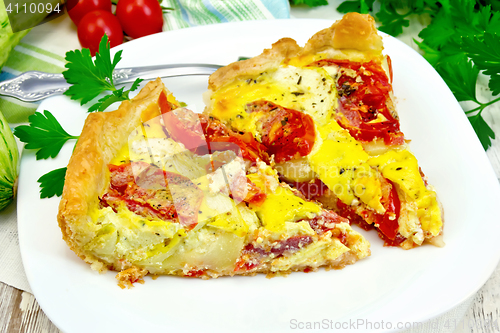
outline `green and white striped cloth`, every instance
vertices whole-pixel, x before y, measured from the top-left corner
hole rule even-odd
[[[164,15],[164,31],[173,30],[195,26],[237,21],[290,18],[290,9],[288,0],[163,0],[162,6],[174,9]],[[42,25],[33,28],[12,52],[0,75],[0,81],[11,78],[23,72],[33,70],[55,73],[61,73],[64,69],[64,56],[66,52],[73,49],[80,48],[75,26],[66,14],[58,18]],[[8,121],[12,125],[26,122],[29,115],[33,114],[39,104],[34,103],[26,103],[10,98],[0,98],[0,109]]]

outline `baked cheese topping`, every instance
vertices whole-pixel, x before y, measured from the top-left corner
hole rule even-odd
[[[324,124],[329,120],[336,102],[335,82],[323,68],[299,68],[291,66],[277,68],[275,72],[266,72],[254,79],[236,81],[215,92],[211,97],[212,106],[211,115],[225,123],[230,123],[232,127],[240,131],[250,132],[257,136],[256,122],[251,120],[257,115],[248,114],[245,109],[246,105],[255,101],[266,100],[284,107],[304,112],[312,117],[318,124]]]
[[[435,192],[427,189],[420,173],[418,163],[416,159],[412,153],[406,149],[400,151],[392,150],[377,157],[371,158],[367,163],[380,169],[384,177],[399,185],[402,190],[411,198],[416,201],[418,209],[418,216],[422,225],[422,229],[429,232],[435,236],[439,234],[442,227],[442,223],[441,212],[437,200]]]
[[[295,222],[304,219],[309,219],[313,217],[321,211],[321,209],[319,205],[306,201],[294,195],[290,189],[279,186],[274,193],[267,194],[266,201],[259,207],[252,207],[261,220],[264,226],[270,231],[277,232],[282,231],[285,227],[285,222]]]
[[[385,210],[381,202],[381,185],[378,177],[367,162],[369,157],[360,144],[351,136],[347,130],[341,128],[335,121],[331,121],[328,125],[322,126],[317,128],[317,138],[314,149],[307,157],[311,167],[318,176],[339,198],[344,203],[348,205],[354,205],[358,198],[367,205],[382,214]]]
[[[278,181],[276,172],[261,162],[259,165],[259,173],[246,175],[252,182],[267,194],[266,199],[263,204],[259,206],[250,204],[250,208],[255,212],[262,222],[265,228],[273,232],[279,232],[286,230],[286,222],[295,222],[304,219],[308,219],[312,218],[321,212],[321,207],[314,203],[306,201],[294,195],[291,189],[277,185]]]

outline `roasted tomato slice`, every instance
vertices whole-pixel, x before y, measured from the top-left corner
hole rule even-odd
[[[218,151],[223,150],[220,148],[225,146],[220,143],[233,143],[237,145],[241,152],[241,156],[245,159],[254,162],[259,159],[266,162],[270,161],[264,145],[260,143],[248,132],[241,134],[242,133],[237,133],[228,128],[217,120],[211,119],[201,114],[200,116],[201,125],[210,149],[210,151]]]
[[[247,113],[256,112],[260,113],[259,121],[262,125],[261,133],[261,141],[267,148],[269,155],[274,154],[276,162],[281,163],[296,158],[307,155],[311,152],[315,139],[314,123],[312,118],[308,115],[299,111],[280,106],[268,101],[257,101],[247,105]]]
[[[397,246],[406,239],[398,233],[400,212],[400,200],[395,185],[390,181],[385,178],[382,182],[382,190],[383,196],[381,201],[387,211],[383,214],[378,214],[370,210],[366,210],[356,213],[353,208],[341,202],[341,200],[337,200],[337,212],[342,216],[349,219],[351,223],[355,223],[365,230],[371,230],[375,225],[380,236],[388,246]]]
[[[382,218],[378,218],[377,222],[379,226],[379,231],[385,235],[389,239],[394,240],[398,233],[399,222],[400,212],[400,201],[395,185],[391,181],[387,180],[387,182],[391,185],[391,189],[389,192],[387,197],[383,199],[382,203],[385,205],[386,211]]]
[[[101,204],[115,209],[124,202],[129,210],[141,216],[166,220],[176,219],[189,230],[197,224],[199,208],[203,198],[203,192],[189,179],[181,175],[165,171],[155,166],[142,162],[135,162],[118,165],[109,165],[110,175],[110,187],[101,199]]]
[[[382,139],[386,145],[398,145],[404,143],[404,134],[400,131],[399,122],[389,108],[389,98],[392,86],[385,72],[379,64],[373,61],[365,63],[351,62],[347,60],[321,60],[311,64],[310,66],[339,66],[340,70],[337,82],[337,88],[339,96],[339,105],[336,118],[340,125],[349,131],[352,136],[358,140],[368,142],[378,139]]]

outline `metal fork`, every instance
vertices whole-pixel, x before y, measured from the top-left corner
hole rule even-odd
[[[67,83],[62,74],[55,74],[36,71],[28,71],[14,78],[0,82],[0,95],[13,97],[26,102],[35,102],[54,95],[61,94],[71,86]],[[199,75],[209,75],[222,66],[211,64],[173,64],[169,65],[165,65],[138,67],[115,69],[113,73],[113,80],[115,84],[131,82],[138,78],[149,79],[159,77],[169,77]]]

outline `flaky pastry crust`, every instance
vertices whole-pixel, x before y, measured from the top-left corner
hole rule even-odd
[[[284,38],[273,44],[271,49],[265,49],[261,55],[250,59],[236,62],[221,68],[211,75],[209,79],[209,90],[215,91],[238,78],[251,77],[270,69],[277,68],[280,64],[285,63],[291,58],[324,53],[330,58],[347,59],[358,61],[367,61],[374,59],[383,60],[382,55],[383,46],[382,38],[378,35],[374,20],[369,14],[348,13],[340,20],[336,22],[330,27],[318,32],[310,38],[302,49],[292,38]]]
[[[64,239],[72,250],[81,258],[98,270],[102,270],[106,268],[100,260],[82,249],[87,242],[95,237],[95,231],[88,227],[91,218],[89,214],[90,210],[98,206],[98,196],[103,192],[109,180],[107,173],[107,165],[127,140],[128,135],[140,122],[143,111],[151,105],[155,105],[161,92],[165,89],[159,77],[156,81],[149,82],[140,92],[137,96],[130,101],[124,101],[116,111],[108,112],[91,113],[87,118],[81,134],[68,165],[62,197],[59,207],[58,220]]]
[[[158,102],[161,93],[165,92],[167,96],[171,95],[160,80],[158,79],[147,84],[134,99],[122,103],[117,111],[89,114],[68,166],[63,194],[59,208],[58,221],[64,239],[73,251],[96,270],[101,271],[108,269],[120,271],[117,278],[121,287],[130,286],[135,282],[140,282],[147,273],[185,276],[190,273],[190,268],[183,263],[186,258],[180,256],[179,262],[173,260],[168,268],[140,263],[131,262],[123,258],[113,257],[99,257],[86,247],[99,236],[100,226],[96,225],[95,214],[100,208],[100,196],[108,187],[110,181],[108,165],[117,155],[128,139],[130,133],[142,123],[150,119],[149,115],[160,114]],[[310,261],[292,264],[288,270],[276,269],[271,262],[252,272],[227,270],[207,269],[203,278],[214,277],[225,275],[253,275],[257,273],[278,274],[286,274],[292,271],[315,270],[319,267],[333,268],[337,269],[370,255],[369,244],[345,223],[340,226],[347,236],[347,248],[340,244],[338,240],[335,246],[347,250],[334,258],[320,262]],[[330,233],[320,239],[332,237]],[[201,244],[208,249],[211,245]]]

